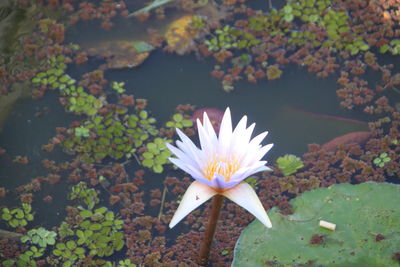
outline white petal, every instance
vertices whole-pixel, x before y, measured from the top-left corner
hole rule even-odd
[[[257,195],[253,189],[249,184],[245,183],[241,183],[234,187],[225,191],[221,194],[228,198],[232,201],[246,209],[265,225],[266,227],[271,228],[272,226],[271,222]]]
[[[232,124],[230,110],[231,109],[227,108],[223,116],[222,120],[218,137],[219,144],[218,147],[218,152],[220,156],[225,157],[227,156],[227,152],[231,141],[232,133]]]
[[[179,159],[189,164],[198,168],[199,170],[199,166],[197,162],[192,159],[192,158],[185,153],[181,151],[181,150],[175,147],[168,143],[166,143],[167,148]]]
[[[178,167],[189,174],[194,178],[203,178],[203,176],[200,171],[194,168],[188,163],[180,159],[170,157],[169,160],[173,163]]]
[[[190,157],[197,162],[201,161],[200,160],[200,155],[199,155],[201,152],[189,138],[182,132],[177,128],[176,129],[176,130],[182,141],[177,141],[176,144],[178,147],[179,148]]]
[[[262,158],[263,158],[266,153],[273,147],[273,144],[269,144],[267,145],[266,145],[259,149],[260,150],[256,153],[255,154],[254,161],[258,161]]]
[[[174,215],[169,225],[170,228],[174,227],[181,220],[192,211],[198,207],[212,197],[218,193],[212,188],[198,181],[194,181],[188,188],[185,193],[181,201],[179,206]]]
[[[214,144],[216,146],[218,140],[217,139],[216,133],[212,124],[206,112],[204,112],[203,117],[203,124],[204,128],[208,134],[208,135],[210,139]]]
[[[197,119],[198,123],[198,131],[201,148],[204,153],[206,157],[209,156],[213,155],[216,148],[211,139],[209,135],[201,123],[199,123],[199,119]]]

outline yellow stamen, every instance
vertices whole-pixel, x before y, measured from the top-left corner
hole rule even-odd
[[[215,155],[209,160],[209,161],[205,168],[203,169],[203,173],[206,178],[211,181],[214,177],[215,174],[217,173],[223,176],[225,182],[228,182],[233,174],[239,169],[239,162],[237,158],[233,155],[231,155],[228,157],[223,157]]]

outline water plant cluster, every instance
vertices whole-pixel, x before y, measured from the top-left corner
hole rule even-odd
[[[168,163],[169,152],[163,143],[167,141],[156,137],[159,131],[155,125],[156,119],[150,116],[147,110],[136,107],[132,113],[127,106],[108,104],[104,96],[96,97],[85,92],[85,89],[81,86],[76,86],[76,81],[66,74],[65,75],[66,65],[63,63],[64,57],[60,56],[58,57],[52,57],[49,61],[49,69],[44,72],[38,73],[32,81],[35,83],[41,83],[43,77],[48,80],[48,76],[43,75],[49,73],[57,73],[57,76],[50,76],[55,78],[62,77],[49,85],[54,89],[59,89],[61,94],[66,101],[66,107],[67,111],[72,112],[78,115],[85,114],[88,118],[78,125],[67,130],[68,135],[62,143],[63,149],[70,154],[77,154],[82,161],[86,163],[100,162],[107,157],[118,159],[124,158],[128,159],[134,156],[138,159],[137,153],[144,153],[141,157],[141,163],[155,172],[160,174],[163,170],[163,165]],[[194,126],[192,121],[183,118],[182,114],[178,113],[172,116],[172,120],[166,123],[167,128],[185,128]],[[113,81],[110,87],[120,95],[126,91],[124,82],[119,82]],[[106,109],[99,114],[101,107]]]
[[[183,115],[180,113],[176,113],[172,115],[172,120],[166,122],[165,125],[168,128],[177,128],[181,129],[185,127],[186,128],[192,127],[193,126],[193,122],[191,120],[187,119],[185,119]]]
[[[381,167],[381,168],[385,166],[385,164],[389,162],[390,160],[391,162],[391,159],[389,155],[385,152],[379,155],[379,157],[375,158],[373,161],[373,162],[376,166]]]
[[[296,173],[298,169],[300,169],[305,166],[304,165],[301,159],[298,157],[294,155],[288,154],[285,155],[277,158],[276,162],[278,166],[278,167],[285,176],[287,176]]]
[[[39,248],[35,246],[30,246],[29,248],[25,250],[22,254],[19,255],[17,259],[9,259],[5,260],[1,263],[3,267],[12,267],[16,266],[21,267],[35,267],[37,266],[36,261],[36,259],[42,258],[45,252],[45,248]]]
[[[21,242],[26,243],[26,242],[30,242],[31,244],[38,245],[42,248],[46,248],[48,244],[49,245],[54,245],[57,235],[57,233],[53,231],[49,231],[42,227],[32,229],[28,231],[26,235],[21,238]]]
[[[128,158],[151,137],[157,135],[158,130],[154,125],[155,119],[148,115],[147,111],[143,110],[139,110],[134,114],[128,114],[128,108],[120,106],[115,106],[109,108],[105,114],[95,116],[83,121],[81,125],[77,127],[68,129],[68,136],[62,144],[65,151],[71,154],[78,154],[81,160],[87,163],[99,162],[108,156],[112,158],[119,159],[124,157]]]
[[[210,38],[205,40],[204,43],[210,51],[216,51],[234,49],[249,49],[254,46],[260,43],[260,40],[256,39],[253,34],[230,26],[226,25],[221,29],[217,29],[212,33]]]
[[[76,82],[70,78],[69,75],[65,74],[66,65],[64,62],[65,58],[62,54],[58,56],[53,56],[48,59],[47,62],[48,69],[44,71],[39,72],[32,78],[32,82],[41,86],[47,86],[53,89],[64,89]]]
[[[6,207],[2,208],[1,213],[1,219],[5,221],[9,226],[13,228],[20,227],[25,227],[28,223],[29,221],[33,221],[34,217],[31,205],[27,203],[22,203],[22,207],[20,208],[16,208],[10,209]]]
[[[168,162],[168,158],[171,156],[171,152],[167,148],[165,144],[166,140],[158,137],[156,138],[155,138],[153,142],[150,142],[146,144],[146,151],[142,153],[143,160],[142,161],[142,165],[151,169],[156,173],[162,173],[164,169],[163,166],[164,165]]]

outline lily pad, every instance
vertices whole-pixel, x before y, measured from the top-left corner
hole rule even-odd
[[[299,264],[311,266],[397,266],[396,260],[392,259],[393,254],[399,250],[400,240],[399,224],[400,220],[400,186],[386,183],[374,183],[370,182],[358,185],[344,184],[335,185],[328,188],[322,188],[307,192],[291,201],[294,209],[294,214],[287,216],[280,214],[276,208],[271,209],[268,213],[273,225],[271,229],[267,229],[257,219],[243,231],[236,245],[234,260],[232,266],[266,266],[270,264],[274,266],[293,266]],[[318,226],[320,219],[337,224],[335,232]],[[311,238],[319,237],[317,241]]]

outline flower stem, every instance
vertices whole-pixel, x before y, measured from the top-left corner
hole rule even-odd
[[[211,246],[215,231],[220,211],[223,203],[224,197],[224,196],[218,194],[213,197],[212,207],[211,212],[208,223],[205,233],[205,235],[200,251],[198,264],[201,266],[207,266],[208,264]]]

